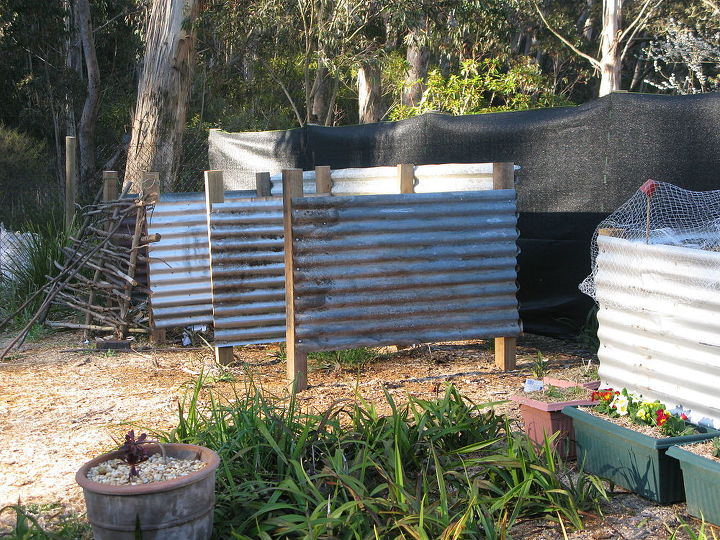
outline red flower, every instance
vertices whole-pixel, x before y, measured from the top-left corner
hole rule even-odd
[[[680,418],[685,421],[689,420],[688,419],[688,416],[684,413],[681,413]]]
[[[662,409],[658,409],[656,412],[657,422],[657,426],[661,426],[668,421],[669,415]]]

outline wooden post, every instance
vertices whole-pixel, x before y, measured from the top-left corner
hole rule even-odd
[[[285,270],[286,332],[287,377],[292,391],[301,391],[307,389],[307,354],[297,350],[295,330],[294,279],[294,263],[292,217],[292,198],[303,197],[303,182],[301,169],[287,169],[282,171],[283,191],[284,252]]]
[[[414,164],[397,164],[397,173],[400,186],[400,193],[403,194],[415,193],[414,174]]]
[[[159,197],[160,189],[160,172],[151,172],[147,171],[143,173],[143,178],[142,183],[144,194],[149,202],[157,202]]]
[[[331,170],[329,166],[315,166],[316,178],[316,194],[331,194],[332,186],[331,174]]]
[[[514,189],[514,163],[510,162],[499,162],[497,163],[493,163],[493,189]]]
[[[65,224],[67,228],[72,224],[75,213],[75,207],[77,192],[78,177],[77,162],[77,139],[73,136],[67,136],[65,139],[66,162],[65,173]]]
[[[270,197],[271,193],[272,185],[269,172],[263,172],[259,173],[256,173],[256,197]]]
[[[495,362],[497,367],[505,372],[516,368],[516,349],[517,341],[515,337],[497,337],[495,340]],[[508,162],[500,162],[498,163],[493,163],[493,189],[514,189],[514,163]]]
[[[224,184],[222,171],[216,170],[209,170],[204,172],[208,231],[208,246],[212,249],[210,237],[211,233],[210,224],[210,217],[213,204],[224,202]],[[215,358],[219,365],[229,365],[233,360],[233,347],[219,347],[215,346]],[[212,258],[210,255],[211,281],[211,289],[212,287]]]
[[[118,199],[118,171],[103,171],[103,201],[110,201]]]

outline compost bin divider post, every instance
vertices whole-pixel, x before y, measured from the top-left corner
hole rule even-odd
[[[292,199],[303,197],[303,169],[284,169],[282,172],[283,192],[284,255],[285,269],[286,341],[287,377],[293,391],[301,391],[307,389],[307,353],[298,350],[295,330],[295,312],[294,261],[292,215]]]
[[[143,190],[147,196],[146,200],[153,202],[158,202],[160,193],[160,181],[159,172],[151,171],[147,171],[143,173]],[[166,341],[166,329],[162,328],[156,328],[152,318],[152,310],[150,310],[149,322],[151,330],[150,335],[151,342],[154,344],[164,344]],[[148,273],[148,287],[150,280],[150,273]]]
[[[65,225],[67,229],[72,223],[74,218],[78,179],[77,160],[77,139],[73,136],[66,136],[65,141],[66,162],[65,173]]]
[[[222,171],[216,170],[209,170],[204,172],[205,180],[205,187],[207,218],[208,241],[209,253],[212,253],[211,242],[211,219],[212,205],[218,203],[224,203],[224,188],[223,175]],[[221,365],[227,365],[231,363],[233,359],[233,347],[221,347],[215,346],[215,357],[217,362]],[[211,289],[212,287],[212,257],[209,257],[210,261]],[[213,308],[216,303],[213,302]]]
[[[271,197],[271,190],[272,186],[269,172],[261,172],[256,174],[256,197]]]
[[[160,189],[160,176],[159,172],[153,172],[147,171],[143,173],[143,179],[142,184],[145,197],[145,200],[151,202],[157,202],[159,197]]]
[[[400,194],[410,194],[415,193],[414,164],[397,164],[397,173],[400,186]]]
[[[330,166],[315,166],[316,178],[316,194],[325,194],[330,195],[332,188],[331,171]]]
[[[496,366],[503,371],[508,371],[516,368],[516,349],[517,341],[515,337],[496,337],[494,341],[495,359]],[[493,189],[497,190],[504,189],[514,189],[514,163],[510,162],[497,162],[493,164]]]

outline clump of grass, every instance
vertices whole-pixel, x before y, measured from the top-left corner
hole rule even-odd
[[[338,371],[344,369],[357,369],[365,366],[382,358],[384,356],[373,350],[365,347],[336,351],[312,352],[308,354],[308,360],[316,369],[333,370]],[[281,344],[277,353],[273,356],[282,362],[286,361],[286,346]]]
[[[567,401],[585,399],[589,399],[591,395],[591,391],[583,386],[565,387],[557,387],[552,385],[548,385],[539,391],[530,393],[531,396],[535,399],[540,399],[548,402]]]
[[[582,474],[583,482],[568,482],[565,470],[549,441],[538,451],[524,435],[513,433],[506,418],[496,415],[489,404],[473,404],[450,385],[441,399],[425,400],[411,397],[407,405],[399,406],[387,391],[384,396],[391,414],[380,415],[376,406],[361,399],[339,401],[319,415],[300,410],[294,395],[285,401],[268,395],[251,384],[228,405],[220,404],[211,393],[203,406],[199,398],[204,383],[201,375],[179,410],[178,428],[158,436],[170,442],[198,443],[214,449],[220,454],[214,536],[218,538],[456,538],[506,538],[516,522],[529,517],[543,517],[577,528],[582,527],[581,511],[596,510],[605,493],[599,479]]]
[[[63,513],[59,504],[51,504],[39,505],[35,504],[27,505],[16,504],[0,508],[0,514],[7,512],[15,513],[15,523],[10,531],[0,536],[9,540],[88,540],[93,537],[89,523],[76,515]]]
[[[531,368],[533,375],[538,379],[540,379],[548,374],[550,370],[549,365],[549,361],[545,359],[541,353],[537,352],[536,356],[533,358],[533,362]]]
[[[74,233],[75,227],[65,228],[62,215],[58,213],[47,217],[43,223],[27,223],[22,232],[30,233],[17,242],[17,256],[13,258],[4,270],[7,274],[0,284],[0,320],[18,309],[26,299],[46,284],[49,277],[57,276],[58,270],[54,262],[66,259],[62,249],[70,245],[70,238]],[[36,312],[45,298],[41,294],[16,317],[15,325],[19,326]]]

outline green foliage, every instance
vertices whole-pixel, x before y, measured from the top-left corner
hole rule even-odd
[[[15,524],[9,532],[0,534],[0,538],[11,540],[90,540],[92,536],[89,524],[75,515],[62,515],[59,511],[59,505],[55,504],[47,505],[23,505],[17,504],[0,508],[0,514],[6,512],[15,514]],[[43,523],[46,515],[52,515],[51,523],[47,524]]]
[[[382,417],[375,406],[360,399],[353,403],[342,400],[320,415],[300,410],[294,395],[287,402],[267,395],[251,384],[228,405],[222,405],[210,394],[204,407],[199,399],[204,385],[200,376],[186,400],[179,407],[179,427],[161,436],[169,441],[201,444],[215,449],[222,457],[217,479],[217,500],[214,537],[219,538],[459,538],[504,538],[520,518],[543,517],[581,528],[581,511],[594,510],[605,495],[601,483],[585,475],[571,483],[550,442],[538,451],[523,435],[512,434],[508,422],[488,408],[492,404],[476,405],[465,399],[450,385],[441,399],[432,401],[411,398],[407,406],[398,406],[390,394],[385,395],[391,414]]]
[[[627,416],[631,421],[639,425],[645,425],[658,428],[665,436],[674,437],[695,433],[695,429],[686,423],[687,417],[683,412],[680,416],[675,416],[669,412],[664,404],[656,400],[652,401],[645,400],[640,396],[624,388],[620,391],[615,391],[611,389],[600,390],[592,393],[592,398],[598,401],[595,410],[612,418]]]
[[[378,360],[383,356],[369,348],[362,347],[352,349],[336,351],[313,352],[308,354],[308,360],[314,364],[317,368],[324,369],[332,369],[361,368],[368,364]],[[277,353],[274,355],[276,359],[282,362],[286,361],[286,348],[285,344],[281,344]]]
[[[35,219],[39,222],[45,221],[45,215],[59,203],[58,192],[50,166],[51,160],[45,143],[17,130],[0,125],[0,193],[2,193],[2,204],[0,208],[0,221],[9,229],[15,229],[29,219]],[[26,211],[27,205],[32,205],[36,215],[27,215]]]
[[[533,363],[531,367],[531,370],[534,376],[538,379],[542,378],[549,373],[549,361],[544,358],[542,354],[538,351],[536,355],[533,359]]]
[[[390,114],[391,120],[398,120],[431,111],[436,111],[459,115],[571,105],[569,101],[553,94],[545,77],[541,72],[539,67],[528,59],[511,61],[507,67],[497,58],[479,60],[467,59],[461,62],[459,73],[444,77],[437,68],[429,73],[424,93],[420,103],[415,107],[397,106]]]
[[[680,519],[680,526],[673,530],[666,525],[666,528],[670,534],[667,540],[678,540],[681,538],[686,538],[689,540],[718,540],[718,537],[715,532],[715,529],[711,524],[708,528],[708,525],[703,518],[698,528],[696,529],[688,523]]]
[[[56,276],[59,270],[54,266],[53,261],[62,261],[65,257],[61,249],[70,245],[70,238],[73,234],[74,228],[66,229],[63,223],[63,217],[59,212],[46,217],[46,222],[29,222],[23,230],[29,234],[17,243],[18,254],[4,270],[10,274],[0,282],[0,314],[3,318],[14,311],[30,296],[47,283],[47,276]],[[29,304],[19,316],[18,323],[30,316],[37,310],[44,299],[40,294],[34,301]]]

